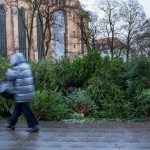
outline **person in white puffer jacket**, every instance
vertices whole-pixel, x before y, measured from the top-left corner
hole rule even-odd
[[[32,73],[31,67],[30,66],[26,61],[25,57],[24,56],[21,52],[17,52],[11,56],[10,61],[11,68],[7,71],[5,76],[6,80],[13,83],[14,90],[14,99],[15,105],[14,110],[11,116],[5,126],[9,130],[14,130],[19,117],[22,113],[24,114],[28,125],[28,127],[27,131],[30,132],[35,132],[39,131],[39,124],[37,120],[30,107],[30,104],[29,104],[34,98],[35,94],[34,79]]]

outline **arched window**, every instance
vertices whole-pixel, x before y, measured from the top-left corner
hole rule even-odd
[[[23,10],[19,10],[18,15],[18,21],[19,35],[19,51],[23,53],[25,56],[26,58],[26,52],[27,54],[26,47],[26,35],[25,20],[25,12]]]
[[[61,10],[56,12],[55,11],[54,16],[55,20],[54,18],[54,24],[53,28],[54,32],[55,48],[54,48],[57,60],[58,59],[60,59],[64,57],[65,55],[65,22],[64,11]]]
[[[38,59],[42,59],[44,56],[44,46],[43,31],[42,18],[43,17],[38,14],[37,17],[37,45],[38,55]]]
[[[6,57],[7,55],[7,44],[6,29],[6,14],[5,10],[1,5],[0,7],[0,54],[1,56]]]

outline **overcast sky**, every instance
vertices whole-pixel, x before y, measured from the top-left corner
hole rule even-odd
[[[149,17],[150,19],[150,0],[138,0],[140,4],[144,7],[145,12],[148,18]],[[92,11],[94,11],[96,8],[95,9],[96,5],[94,5],[94,1],[100,1],[98,0],[80,0],[81,2],[82,3],[88,6],[87,7],[87,8]]]

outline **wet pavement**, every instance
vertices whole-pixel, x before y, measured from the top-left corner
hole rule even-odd
[[[23,121],[18,122],[17,126],[15,131],[6,131],[4,127],[5,120],[0,120],[0,150],[58,150],[150,150],[150,122],[140,122],[136,123],[130,122],[106,122],[108,121],[102,122],[87,123],[81,124],[72,124],[60,122],[40,122],[40,133],[26,133],[26,123]]]

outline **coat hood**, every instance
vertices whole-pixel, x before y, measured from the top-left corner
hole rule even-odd
[[[10,63],[12,67],[16,66],[22,63],[26,62],[26,60],[24,56],[21,52],[17,52],[19,53],[15,53],[10,59]]]

